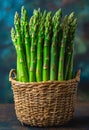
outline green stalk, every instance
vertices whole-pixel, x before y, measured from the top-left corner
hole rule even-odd
[[[58,38],[60,30],[60,26],[62,14],[62,10],[60,8],[55,14],[52,20],[53,20],[53,34],[52,38],[51,53],[51,59],[50,63],[51,61],[50,66],[50,80],[57,80],[57,73],[58,69],[57,71],[58,67],[57,69],[58,65],[57,67],[58,55],[57,51],[58,47],[58,40],[59,36]]]
[[[73,12],[69,15],[68,20],[68,25],[69,27],[67,40],[66,45],[65,57],[65,61],[64,70],[65,70],[64,74],[65,78],[63,79],[67,80],[68,78],[68,71],[71,59],[71,56],[72,52],[71,54],[72,49],[71,44],[71,31],[72,33],[71,23],[73,22],[74,18],[74,12]]]
[[[46,14],[46,12],[44,12],[42,18],[40,20],[40,24],[39,28],[38,37],[37,50],[37,60],[36,73],[36,78],[37,82],[42,81],[42,73],[43,59],[43,46],[44,32],[44,25]]]
[[[25,42],[26,52],[26,56],[27,66],[28,70],[29,80],[30,82],[30,54],[31,56],[30,51],[30,39],[29,32],[28,28],[29,30],[28,25],[26,25],[25,30]]]
[[[68,20],[68,24],[69,28],[67,40],[66,45],[65,59],[65,63],[64,67],[65,69],[65,80],[71,79],[73,76],[73,51],[74,45],[73,44],[75,31],[77,23],[77,19],[74,20],[74,12],[73,12],[69,15]]]
[[[20,72],[18,71],[20,70],[19,63],[19,57],[18,52],[17,41],[15,31],[13,27],[11,30],[11,35],[12,41],[15,47],[17,56],[17,69],[16,74],[17,72],[16,76],[16,80],[19,81],[21,81],[20,77],[21,78],[19,75]]]
[[[21,37],[21,33],[20,26],[21,28],[20,23],[20,21],[18,13],[16,12],[14,20],[15,27],[16,33],[17,43],[18,47],[18,51],[19,61],[18,60],[19,64],[19,70],[20,68],[19,73],[20,71],[19,76],[20,77],[22,78],[20,78],[22,82],[28,82],[28,76],[26,62],[24,54],[22,41]]]
[[[63,34],[61,44],[60,50],[59,54],[60,52],[59,62],[58,75],[58,80],[60,81],[64,80],[64,57],[65,49],[65,45],[67,40],[68,30],[68,18],[66,15],[63,22]]]
[[[32,82],[36,81],[36,62],[37,56],[35,55],[37,55],[36,51],[38,50],[36,50],[37,44],[37,29],[39,22],[38,24],[39,18],[39,11],[38,10],[34,10],[34,14],[32,18],[31,19],[32,23],[30,22],[31,27],[30,25],[31,29],[30,27],[31,42],[31,54],[30,67],[30,82]]]
[[[74,42],[75,32],[77,24],[77,19],[73,19],[75,20],[71,23],[71,32],[70,43],[71,47],[70,50],[72,50],[67,53],[71,52],[71,57],[68,70],[67,78],[69,79],[73,78],[73,64],[74,50]]]
[[[30,41],[29,30],[29,26],[28,21],[27,12],[25,8],[24,9],[23,13],[24,23],[23,21],[24,25],[24,40],[25,44],[26,56],[27,67],[28,69],[29,80],[30,82],[30,70],[29,72],[30,68]]]
[[[44,42],[44,48],[43,61],[43,81],[46,81],[50,79],[50,59],[49,61],[50,57],[50,45],[51,39],[52,25],[52,14],[53,13],[49,12],[46,17],[45,26],[45,33],[44,37],[45,35]]]
[[[24,45],[25,41],[25,30],[24,32],[25,28],[25,21],[24,10],[25,10],[24,6],[22,6],[21,11],[21,35],[22,41],[24,52],[25,53],[26,53],[25,50],[25,43]]]

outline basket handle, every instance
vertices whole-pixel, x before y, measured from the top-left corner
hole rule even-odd
[[[76,78],[75,76],[76,80],[77,81],[79,82],[80,80],[80,76],[81,70],[79,69],[76,74]]]
[[[16,79],[16,70],[15,69],[11,69],[9,73],[9,81]]]

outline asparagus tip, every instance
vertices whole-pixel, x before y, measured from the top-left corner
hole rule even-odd
[[[11,29],[11,37],[14,44],[15,42],[15,31],[13,27]]]
[[[24,5],[23,7],[22,5],[21,12],[23,12],[25,8]]]
[[[14,32],[14,28],[12,26],[11,31],[12,34]]]
[[[19,17],[19,15],[17,11],[16,11],[14,19],[16,21]]]
[[[69,16],[69,19],[73,19],[73,18],[75,14],[73,11]]]
[[[57,16],[62,15],[62,9],[61,8],[56,12],[56,15],[59,15]]]
[[[77,25],[78,20],[76,17],[74,20],[75,25],[76,23]]]
[[[16,10],[15,17],[19,16],[18,12]]]
[[[38,8],[38,12],[42,11],[40,10],[42,9]]]

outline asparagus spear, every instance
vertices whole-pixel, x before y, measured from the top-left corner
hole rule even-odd
[[[74,47],[74,40],[75,32],[77,24],[77,19],[73,19],[75,20],[71,23],[71,31],[70,44],[71,46],[69,52],[68,50],[68,54],[70,52],[71,53],[69,65],[68,70],[67,79],[69,79],[73,78],[73,61]]]
[[[50,55],[50,45],[51,39],[52,25],[52,14],[53,13],[49,12],[46,17],[45,26],[45,31],[44,38],[45,36],[44,41],[44,48],[43,61],[43,81],[46,81],[50,79],[50,70],[49,72],[50,68],[50,59],[49,61]]]
[[[13,27],[11,29],[11,35],[12,41],[15,47],[16,51],[16,54],[18,52],[17,43],[17,41],[15,31]]]
[[[23,16],[24,22],[23,20],[24,25],[23,23],[24,29],[24,39],[25,45],[26,55],[26,59],[28,71],[29,80],[30,82],[30,70],[29,72],[30,68],[30,41],[29,30],[29,26],[28,21],[27,12],[25,8],[24,8],[23,12]]]
[[[58,75],[58,80],[61,81],[64,79],[64,60],[65,46],[66,42],[68,33],[68,18],[66,15],[63,22],[63,34],[61,44],[60,50],[59,54],[60,52],[59,62]]]
[[[51,61],[50,66],[50,80],[57,80],[57,70],[58,72],[57,68],[57,64],[58,58],[57,60],[58,56],[57,50],[58,46],[58,39],[60,28],[61,19],[62,15],[62,11],[60,8],[55,14],[52,20],[53,20],[53,34],[52,39],[51,52],[51,59],[50,63]]]
[[[19,73],[20,71],[19,76],[20,77],[22,78],[20,78],[22,82],[28,82],[28,76],[26,62],[24,54],[22,41],[21,37],[21,33],[20,28],[21,27],[20,24],[20,19],[18,13],[16,12],[14,20],[15,27],[16,33],[17,42],[18,48],[18,52],[19,62],[18,60],[19,64],[19,70],[20,68]]]
[[[43,59],[43,46],[44,32],[44,24],[46,15],[46,11],[44,11],[42,18],[40,20],[40,24],[39,28],[38,37],[37,50],[37,60],[36,73],[36,80],[38,81],[42,81],[42,71],[43,61],[42,57]]]
[[[65,71],[65,80],[72,78],[73,77],[68,78],[68,74],[71,72],[69,71],[69,72],[67,71],[70,70],[70,66],[71,58],[73,50],[73,43],[71,43],[72,38],[74,40],[73,36],[74,38],[73,34],[74,35],[75,32],[76,26],[75,29],[73,29],[72,24],[74,20],[74,13],[73,12],[69,15],[68,20],[68,24],[69,28],[67,40],[66,45],[65,59],[65,67],[64,65]],[[73,69],[73,68],[72,67],[72,69]]]
[[[30,23],[31,27],[30,25],[31,29],[30,27],[31,42],[31,54],[30,67],[30,82],[32,82],[36,81],[36,51],[37,41],[36,37],[37,39],[37,30],[39,18],[39,11],[38,10],[34,10],[33,14],[34,14],[32,18],[31,19]]]
[[[19,78],[19,72],[20,74],[19,69],[20,71],[19,64],[19,57],[18,52],[17,41],[15,31],[13,27],[11,30],[11,35],[12,41],[15,47],[17,56],[17,71],[15,72],[17,72],[16,76],[16,80],[21,81],[20,77],[21,78],[20,76]]]
[[[47,14],[46,9],[43,13],[43,14],[42,18],[45,23],[46,18],[45,20]]]
[[[65,73],[64,71],[65,79],[64,77],[65,81],[67,78],[68,70],[71,58],[71,46],[70,42],[71,32],[71,23],[73,22],[74,16],[74,12],[73,12],[69,15],[68,20],[68,25],[69,27],[67,40],[66,45],[65,58],[65,63],[64,67]]]
[[[25,30],[24,32],[25,26],[24,28],[25,24],[25,20],[24,11],[25,10],[24,6],[22,6],[21,11],[21,35],[22,41],[24,52],[25,54],[25,48],[24,50],[25,47],[25,43],[24,45],[25,41]]]

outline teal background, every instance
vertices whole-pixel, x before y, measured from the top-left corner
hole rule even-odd
[[[14,23],[13,23],[15,11],[18,11],[20,15],[21,6],[24,5],[28,12],[29,18],[31,17],[33,10],[33,9],[37,8],[36,9],[40,7],[42,10],[46,9],[47,11],[51,11],[55,12],[57,9],[62,8],[63,14],[63,15],[68,14],[70,14],[73,10],[75,13],[75,14],[78,18],[78,24],[76,32],[75,40],[75,44],[74,63],[74,71],[75,73],[77,69],[81,69],[81,81],[78,88],[78,96],[79,100],[89,100],[89,1],[87,0],[14,0],[0,0],[0,102],[4,103],[9,102],[13,102],[13,96],[11,88],[11,85],[9,81],[9,72],[11,68],[16,68],[16,54],[15,49],[12,43],[10,35],[10,30]]]

